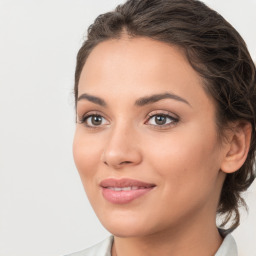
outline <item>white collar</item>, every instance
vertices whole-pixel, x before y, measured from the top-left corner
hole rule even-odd
[[[96,256],[94,255],[101,256],[111,256],[111,250],[114,238],[113,236],[110,236],[101,242],[85,250],[73,254],[67,255],[70,256]],[[215,255],[216,256],[238,256],[236,243],[234,239],[231,234],[229,234],[224,238],[223,242]]]
[[[228,234],[224,239],[219,249],[215,255],[216,256],[238,256],[237,246],[235,241],[232,235],[230,234]]]

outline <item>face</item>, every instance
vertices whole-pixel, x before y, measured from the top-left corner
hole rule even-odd
[[[204,92],[202,80],[189,64],[179,48],[146,38],[123,39],[106,41],[96,46],[89,56],[82,71],[79,83],[77,110],[77,123],[73,147],[74,159],[86,192],[90,202],[102,224],[113,234],[124,237],[135,236],[144,236],[167,230],[176,229],[193,221],[205,222],[214,221],[223,178],[219,170],[223,156],[223,151],[218,140],[215,118],[215,107],[212,99]]]

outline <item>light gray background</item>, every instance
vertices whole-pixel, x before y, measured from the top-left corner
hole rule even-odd
[[[79,250],[99,241],[109,234],[103,229],[94,214],[86,198],[72,159],[72,140],[74,129],[74,104],[72,90],[76,53],[82,42],[87,28],[99,14],[114,8],[122,0],[43,0],[0,0],[0,184],[0,256],[27,256],[60,255]],[[256,0],[208,0],[209,5],[217,10],[236,27],[245,39],[253,57],[256,59]],[[246,195],[250,210],[249,216],[243,214],[242,224],[234,234],[237,240],[242,256],[256,256],[256,185],[254,185]]]

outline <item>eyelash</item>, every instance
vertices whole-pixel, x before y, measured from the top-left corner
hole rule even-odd
[[[104,119],[105,119],[101,114],[95,113],[89,113],[91,114],[86,114],[80,118],[79,117],[79,122],[80,124],[84,124],[85,127],[91,129],[97,129],[101,128],[102,125],[98,126],[92,126],[87,124],[86,122],[89,118],[94,117],[100,117]]]
[[[158,116],[159,117],[163,117],[171,120],[171,122],[166,124],[160,125],[156,125],[148,124],[152,127],[156,129],[166,129],[177,124],[179,121],[179,117],[174,117],[172,113],[166,112],[168,113],[158,112],[159,111],[148,114],[146,122],[147,123],[153,118]]]
[[[154,112],[147,115],[147,119],[145,123],[147,123],[154,117],[158,117],[156,116],[163,117],[169,119],[171,119],[171,122],[166,124],[161,125],[157,125],[147,124],[150,126],[154,128],[155,129],[165,129],[175,125],[180,121],[179,117],[173,117],[173,115],[168,112],[169,113],[158,112]],[[85,128],[94,129],[98,129],[102,127],[102,125],[97,126],[93,126],[89,125],[86,123],[89,118],[94,117],[100,117],[104,119],[105,119],[103,116],[97,113],[91,113],[85,115],[78,119],[80,124],[83,124],[87,127]]]

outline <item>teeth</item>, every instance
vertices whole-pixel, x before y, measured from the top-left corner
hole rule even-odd
[[[121,188],[114,188],[114,191],[121,191],[123,189]]]
[[[137,186],[131,186],[129,187],[108,187],[108,189],[116,191],[125,191],[136,190],[140,188]]]
[[[132,189],[132,187],[126,187],[122,188],[123,191],[127,191]]]

